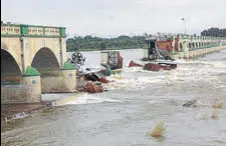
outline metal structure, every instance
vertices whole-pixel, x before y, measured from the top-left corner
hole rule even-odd
[[[110,66],[110,67],[112,70],[117,69],[121,69],[122,67],[122,60],[123,60],[121,56],[120,55],[119,51],[102,51],[101,54],[101,63],[102,65],[106,65]]]
[[[148,38],[146,38],[146,43],[148,43],[148,55],[146,59],[147,60],[155,60],[159,59],[164,60],[172,60],[166,53],[162,52],[161,53],[157,46],[158,37],[156,36],[152,36]]]
[[[76,52],[71,55],[71,58],[68,59],[68,61],[74,64],[84,65],[84,63],[86,59],[87,58],[83,57],[83,56],[80,52]]]

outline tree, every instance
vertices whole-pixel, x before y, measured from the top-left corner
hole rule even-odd
[[[212,28],[214,27],[207,29],[209,30],[204,30],[201,32],[201,36],[207,36],[222,37],[226,37],[226,29]]]
[[[106,46],[105,42],[101,42],[100,45],[100,50],[106,50]]]
[[[66,43],[67,45],[67,51],[85,50],[89,49],[96,50],[103,50],[107,48],[116,49],[116,48],[123,49],[128,48],[126,49],[135,48],[140,48],[144,47],[145,43],[145,37],[143,36],[135,36],[131,37],[124,35],[114,38],[105,38],[95,37],[88,35],[84,37],[79,36],[75,36],[72,38],[67,39]]]

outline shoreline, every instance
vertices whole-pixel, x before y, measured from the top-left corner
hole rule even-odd
[[[39,112],[45,109],[50,108],[52,107],[51,103],[53,102],[49,101],[42,101],[44,102],[36,103],[24,103],[6,104],[1,104],[1,124],[5,124],[5,123],[13,121],[20,118],[23,118],[37,112]]]
[[[54,99],[42,100],[41,102],[31,103],[11,103],[1,104],[1,124],[7,124],[7,122],[14,122],[15,120],[24,118],[32,115],[32,114],[40,112],[44,110],[52,108],[58,103],[57,105],[60,105],[61,102],[66,101],[69,99],[73,98],[74,96],[76,97],[80,94],[73,92],[63,95],[64,98]],[[46,97],[47,99],[49,94],[51,97],[53,94],[49,93]],[[61,94],[59,93],[53,93],[59,95]],[[71,94],[74,93],[76,94]],[[43,95],[44,97],[44,94]]]

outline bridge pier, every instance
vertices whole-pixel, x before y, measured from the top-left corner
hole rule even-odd
[[[179,52],[179,59],[183,59],[185,55],[184,51],[180,51],[182,52]]]
[[[48,73],[38,72],[35,68],[31,67],[28,67],[24,75],[20,77],[20,80],[18,84],[1,85],[1,103],[3,104],[7,104],[28,103],[36,103],[41,102],[41,94],[44,93],[62,93],[75,92],[76,90],[76,74],[77,70],[71,65],[66,65],[63,70],[53,71],[49,71]],[[18,78],[16,77],[10,77],[13,78]]]
[[[193,58],[194,56],[194,52],[195,51],[191,50],[189,52],[189,58]]]
[[[14,76],[10,77],[11,79],[11,81],[7,84],[5,84],[1,85],[1,103],[4,104],[8,104],[27,103],[34,103],[41,102],[41,86],[40,75],[38,71],[31,67],[28,67],[24,75],[19,77],[19,81],[18,78],[17,80],[18,76]]]
[[[184,59],[189,59],[189,51],[187,49],[184,53]]]
[[[77,78],[76,73],[77,71],[73,65],[69,63],[65,63],[63,69],[59,70],[51,71],[41,71],[41,87],[42,93],[60,93],[75,92],[76,90],[76,80]]]
[[[27,67],[27,68],[23,76],[23,84],[26,89],[26,96],[22,97],[25,101],[23,102],[27,103],[30,103],[41,102],[41,85],[40,74],[36,69],[31,67]]]
[[[75,92],[76,90],[76,70],[74,69],[70,69],[72,70],[66,70],[52,71],[52,72],[50,71],[48,76],[44,75],[41,75],[41,89],[42,93],[58,93]]]
[[[73,69],[68,69],[70,70],[62,70],[63,75],[66,89],[67,89],[67,92],[75,91],[76,89],[76,84],[77,86],[76,82],[77,80],[77,76],[76,74],[77,70]]]
[[[25,87],[27,87],[27,94],[26,94],[27,96],[23,98],[27,98],[25,99],[25,103],[30,103],[41,102],[41,83],[40,76],[38,75],[34,76],[25,76],[24,75],[23,80]]]

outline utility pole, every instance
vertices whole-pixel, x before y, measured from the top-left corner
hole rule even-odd
[[[180,19],[184,22],[184,35],[186,35],[186,20],[184,18]]]

